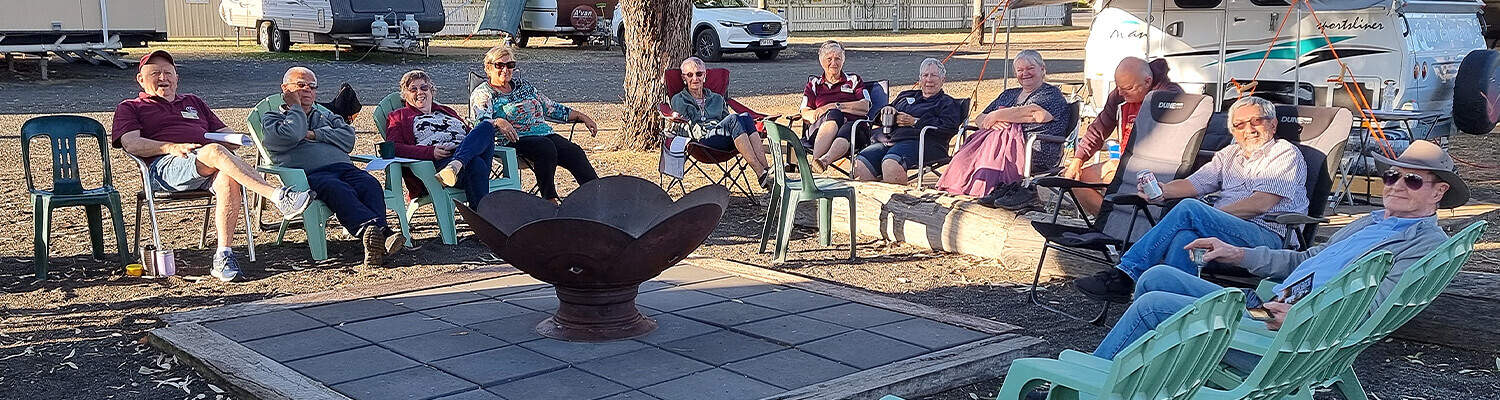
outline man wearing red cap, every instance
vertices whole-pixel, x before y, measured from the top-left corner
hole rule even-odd
[[[211,274],[222,281],[232,281],[241,273],[230,246],[238,221],[234,216],[240,212],[242,187],[274,201],[279,212],[288,219],[302,214],[313,195],[310,191],[298,191],[272,185],[265,181],[234,151],[240,146],[206,139],[204,134],[208,132],[233,132],[209,108],[203,100],[191,94],[178,94],[178,75],[172,56],[164,50],[154,50],[142,57],[136,79],[143,91],[135,98],[122,101],[115,110],[112,132],[113,145],[147,161],[151,183],[156,190],[174,192],[208,189],[215,193],[215,227],[218,248],[213,258]]]

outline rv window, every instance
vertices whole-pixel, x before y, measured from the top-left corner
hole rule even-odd
[[[1285,0],[1251,0],[1251,3],[1258,6],[1287,6],[1290,4]]]
[[[1213,8],[1218,6],[1221,2],[1221,0],[1175,0],[1175,3],[1178,7],[1186,9]]]

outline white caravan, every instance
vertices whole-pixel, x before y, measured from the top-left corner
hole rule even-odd
[[[1316,18],[1299,5],[1284,27],[1280,25],[1290,6],[1282,0],[1099,0],[1087,44],[1084,76],[1091,96],[1084,115],[1096,115],[1113,85],[1113,72],[1120,59],[1131,56],[1166,59],[1171,67],[1169,77],[1189,91],[1215,96],[1220,111],[1239,95],[1231,80],[1246,84],[1255,76],[1257,94],[1278,103],[1355,108],[1348,92],[1337,81],[1341,74],[1334,52],[1353,70],[1344,80],[1358,85],[1358,90],[1373,108],[1442,112],[1436,121],[1413,133],[1395,133],[1408,139],[1447,136],[1455,131],[1452,116],[1455,84],[1462,59],[1473,50],[1486,48],[1479,14],[1483,3],[1477,0],[1313,0]]]

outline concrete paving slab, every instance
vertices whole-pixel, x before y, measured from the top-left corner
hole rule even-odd
[[[794,389],[829,380],[857,372],[859,369],[808,353],[793,349],[781,351],[727,364],[722,368],[786,389]]]
[[[716,366],[757,356],[781,350],[788,347],[757,338],[730,331],[717,331],[711,333],[665,343],[660,346],[665,349]]]
[[[927,351],[921,347],[865,331],[853,331],[797,346],[801,350],[862,369],[866,369],[915,356]]]
[[[496,286],[491,289],[481,289],[475,290],[476,293],[491,297],[501,297],[513,294],[550,287],[550,285],[535,279],[525,274],[519,274],[481,281]]]
[[[332,388],[356,400],[424,400],[471,391],[479,386],[472,383],[427,366],[419,366],[407,369],[332,386]]]
[[[417,362],[386,349],[376,346],[366,346],[358,348],[284,363],[289,367],[327,385],[332,385],[365,378],[407,368],[418,366]]]
[[[487,386],[536,375],[564,368],[568,365],[561,361],[515,345],[504,347],[433,362],[432,365],[446,372],[482,386]]]
[[[311,330],[270,337],[252,341],[244,342],[244,346],[279,362],[286,362],[370,345],[374,343],[329,327],[324,327]]]
[[[343,323],[354,322],[405,313],[413,310],[383,300],[373,299],[364,299],[352,301],[336,303],[320,306],[298,309],[297,312],[329,325],[337,325]]]
[[[422,314],[438,318],[446,322],[461,325],[467,325],[529,313],[533,310],[496,300],[484,300],[430,309],[421,311]]]
[[[869,328],[865,330],[934,350],[950,347],[988,337],[988,335],[959,327],[925,319],[912,319]]]
[[[588,400],[598,399],[632,390],[630,388],[574,368],[568,368],[491,387],[488,390],[510,400],[529,400],[546,398]]]
[[[417,292],[385,297],[380,299],[414,310],[421,310],[471,302],[489,299],[489,297],[476,293],[468,292],[435,293],[431,292]]]
[[[520,346],[539,353],[570,363],[581,363],[591,360],[629,352],[645,348],[647,344],[629,340],[598,343],[569,342],[568,341],[550,340],[537,340],[521,343]]]
[[[558,308],[558,301],[554,290],[549,287],[542,289],[524,292],[501,297],[497,299],[535,311],[550,313],[554,311]]]
[[[757,399],[783,392],[783,390],[769,384],[755,380],[740,374],[722,369],[712,369],[642,389],[641,391],[663,400],[739,399]]]
[[[655,397],[636,391],[623,393],[608,397],[601,400],[660,400]]]
[[[458,326],[415,312],[397,315],[341,325],[336,328],[367,340],[379,342],[457,327]]]
[[[851,331],[850,328],[797,315],[787,315],[779,317],[735,326],[733,330],[769,339],[775,342],[794,346],[846,332]]]
[[[729,276],[721,272],[696,267],[684,264],[679,265],[669,268],[653,280],[667,283],[675,285],[683,285],[712,280],[725,278]]]
[[[468,325],[468,327],[492,337],[512,343],[520,343],[544,338],[535,329],[536,325],[550,316],[550,314],[538,312],[529,313],[497,320]]]
[[[576,365],[580,369],[635,388],[648,386],[678,378],[697,372],[713,368],[712,366],[659,348],[651,347],[632,352],[599,359]]]
[[[848,303],[847,301],[826,295],[818,294],[798,289],[788,289],[747,297],[741,300],[747,303],[776,309],[793,313],[798,313]]]
[[[420,362],[429,362],[502,347],[510,344],[502,340],[490,337],[466,327],[457,327],[378,343],[383,347]]]
[[[914,316],[867,305],[854,303],[849,303],[821,309],[809,311],[799,314],[803,316],[849,327],[859,329],[915,318]]]
[[[322,327],[326,326],[321,322],[290,310],[285,310],[204,323],[204,325],[221,335],[235,341],[247,341]]]
[[[741,298],[786,288],[781,286],[753,280],[739,277],[726,278],[685,285],[681,288],[702,291],[706,293],[728,298]]]
[[[659,314],[651,317],[657,322],[658,326],[657,330],[635,340],[651,344],[659,344],[712,332],[721,329],[712,325],[673,314]]]
[[[703,292],[678,288],[671,288],[640,294],[637,299],[637,304],[666,312],[670,312],[725,301],[725,298],[708,294]]]
[[[453,395],[438,398],[435,400],[505,400],[505,399],[493,393],[480,389],[477,389]]]
[[[783,311],[744,303],[737,301],[723,301],[717,303],[676,311],[674,314],[690,318],[722,327],[729,327],[772,318],[787,314]]]

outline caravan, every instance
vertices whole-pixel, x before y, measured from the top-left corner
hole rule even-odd
[[[1354,97],[1363,97],[1372,109],[1430,112],[1433,116],[1420,131],[1394,133],[1407,140],[1447,136],[1455,131],[1453,112],[1455,88],[1462,61],[1471,51],[1485,49],[1479,0],[1311,0],[1315,15],[1304,6],[1292,8],[1282,0],[1100,0],[1087,42],[1084,77],[1093,107],[1101,106],[1113,84],[1113,69],[1127,55],[1166,59],[1171,67],[1170,77],[1189,91],[1213,96],[1220,111],[1236,99],[1243,86],[1255,81],[1254,93],[1278,103],[1356,108]],[[1464,74],[1492,74],[1493,66],[1481,65]],[[1342,73],[1334,52],[1353,73]],[[1099,111],[1085,106],[1085,115],[1095,115]],[[1347,90],[1340,81],[1355,85]]]
[[[252,29],[257,33],[257,40],[268,52],[285,52],[294,43],[325,43],[406,50],[424,50],[432,35],[442,30],[446,17],[441,0],[220,0],[220,16],[229,26]]]

